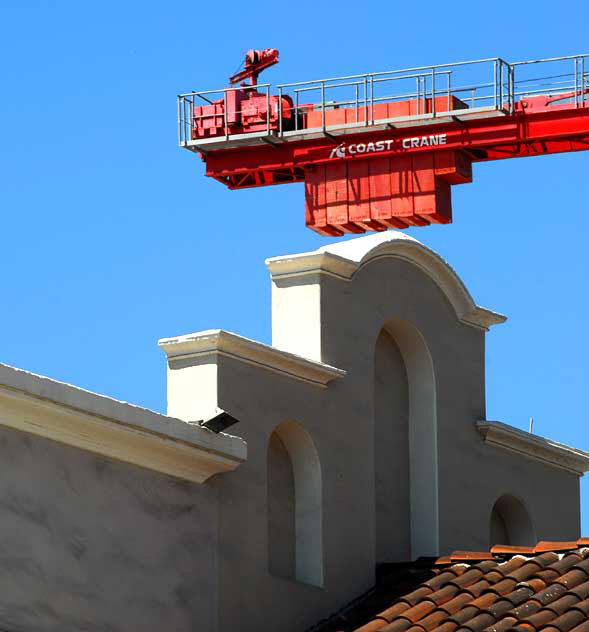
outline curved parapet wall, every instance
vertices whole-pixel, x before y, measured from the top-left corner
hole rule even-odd
[[[406,261],[426,274],[437,286],[452,306],[459,321],[478,329],[487,330],[493,325],[505,322],[505,316],[477,305],[467,288],[451,266],[431,249],[408,235],[395,231],[389,231],[351,240],[341,241],[322,247],[315,251],[266,259],[273,280],[273,346],[321,361],[321,293],[319,289],[320,279],[326,277],[350,282],[358,272],[368,264],[385,257]],[[305,332],[298,337],[297,331]]]

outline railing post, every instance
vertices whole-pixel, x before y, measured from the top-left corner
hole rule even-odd
[[[367,126],[368,120],[368,108],[367,87],[367,76],[365,75],[363,79],[364,83],[364,105],[365,115],[364,122]]]
[[[178,137],[178,141],[179,145],[183,145],[182,138],[182,134],[181,107],[181,103],[182,97],[178,96],[177,101],[177,121],[178,125],[177,129]]]
[[[585,84],[585,57],[581,57],[581,69],[582,85],[581,87],[582,91],[583,99],[581,102],[584,108],[585,106],[585,89],[586,91]]]
[[[515,92],[515,67],[511,65],[509,67],[509,84],[508,88],[509,92],[509,113],[512,114],[514,110]]]
[[[224,117],[225,137],[227,141],[229,137],[228,126],[227,105],[227,101],[228,91],[225,91],[224,96],[225,94],[224,103]]]
[[[497,109],[497,92],[498,94],[497,85],[498,72],[497,65],[497,60],[494,60],[493,64],[494,66],[494,80],[493,84],[494,88],[494,109]]]
[[[321,91],[322,113],[322,128],[325,133],[325,88],[324,81],[322,81],[321,84]]]
[[[500,60],[499,65],[499,98],[498,109],[502,109],[504,99],[503,96],[503,60]]]
[[[575,57],[573,61],[574,63],[574,84],[575,104],[575,108],[578,108],[578,59]]]
[[[186,139],[187,133],[191,138],[191,130],[194,119],[194,99],[192,100],[185,99],[183,103],[183,110],[184,134]],[[190,108],[190,116],[187,116],[187,108]],[[189,130],[187,131],[187,126],[189,126]]]
[[[267,123],[267,133],[269,136],[270,132],[270,86],[266,86],[266,93]]]
[[[451,71],[447,71],[447,98],[448,96],[447,110],[448,112],[452,111],[451,92]]]
[[[432,94],[432,104],[431,108],[432,112],[432,118],[435,118],[436,114],[435,99],[436,95],[435,88],[435,68],[432,68],[432,88],[431,86]]]
[[[282,88],[280,85],[278,88],[278,106],[279,128],[279,136],[282,136],[283,132],[283,121],[282,98]]]
[[[372,75],[370,77],[370,88],[371,110],[371,124],[374,125],[374,79]]]

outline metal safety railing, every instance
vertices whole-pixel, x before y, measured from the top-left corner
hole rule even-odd
[[[434,121],[443,117],[485,115],[492,113],[512,114],[518,101],[541,95],[549,97],[554,102],[570,104],[573,108],[589,106],[589,54],[510,63],[496,58],[291,83],[279,84],[273,89],[269,83],[255,86],[258,98],[265,102],[264,114],[250,128],[249,136],[264,138],[271,133],[286,140],[319,131],[326,133],[337,129],[389,125],[426,120]],[[247,87],[233,87],[217,90],[193,92],[178,96],[178,128],[179,142],[181,146],[202,145],[206,138],[194,138],[194,130],[206,120],[217,127],[210,137],[216,141],[243,136],[248,130],[238,130],[229,117],[240,117],[247,112],[236,107],[230,114],[225,107],[200,107],[221,105],[231,92],[252,89]],[[346,110],[334,117],[330,110]]]

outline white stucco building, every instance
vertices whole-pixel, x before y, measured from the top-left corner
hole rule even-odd
[[[268,259],[272,285],[272,347],[219,329],[160,340],[168,365],[168,415],[159,414],[6,366],[0,366],[0,451],[4,470],[0,482],[0,629],[43,632],[52,630],[248,632],[301,632],[372,586],[377,564],[444,555],[456,549],[487,549],[496,542],[522,546],[541,540],[570,540],[580,537],[579,478],[589,467],[588,454],[485,418],[485,333],[506,317],[477,305],[453,269],[426,246],[402,233],[386,232],[330,245],[313,252]],[[218,434],[200,425],[225,410],[237,423]]]

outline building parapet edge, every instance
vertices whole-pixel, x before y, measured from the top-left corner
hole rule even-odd
[[[436,253],[418,241],[401,233],[388,231],[346,242],[339,242],[322,247],[316,251],[270,258],[265,262],[271,274],[272,282],[277,283],[299,277],[324,275],[344,281],[351,281],[354,275],[362,266],[375,259],[383,257],[394,257],[408,261],[422,270],[441,288],[454,308],[460,321],[474,327],[487,330],[492,326],[506,321],[506,316],[476,305],[470,294],[452,267]]]
[[[589,470],[589,453],[527,432],[501,422],[484,420],[476,423],[478,431],[482,436],[486,445],[505,449],[523,455],[554,467],[560,468],[580,476]]]
[[[344,370],[291,353],[226,331],[216,329],[159,340],[158,345],[164,350],[170,363],[176,359],[193,357],[197,358],[224,356],[280,374],[293,379],[299,380],[320,388],[326,388],[331,380],[343,378],[348,373]]]
[[[124,462],[194,483],[202,483],[215,474],[236,469],[247,457],[247,445],[242,438],[213,432],[196,424],[180,420],[6,365],[0,364],[0,425],[45,438],[108,458]]]

